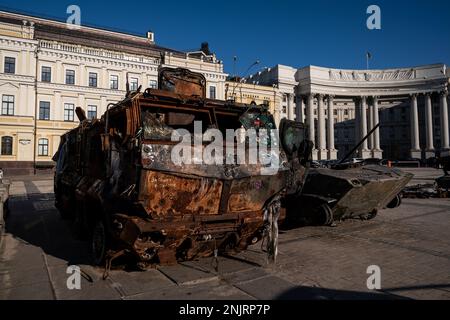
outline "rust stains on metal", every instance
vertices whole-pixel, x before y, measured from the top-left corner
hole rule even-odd
[[[94,263],[101,264],[124,253],[145,264],[170,264],[200,256],[214,255],[235,250],[243,250],[261,240],[265,234],[269,239],[271,260],[276,256],[277,223],[285,217],[285,210],[279,205],[287,190],[302,184],[306,172],[301,166],[294,170],[289,164],[297,157],[290,148],[288,158],[282,148],[279,152],[280,163],[274,175],[263,175],[261,171],[266,165],[245,163],[235,165],[175,164],[170,157],[176,143],[171,141],[172,132],[181,128],[192,133],[195,121],[201,122],[203,128],[216,128],[224,133],[228,129],[238,130],[244,125],[251,128],[255,123],[264,128],[275,128],[272,115],[263,107],[250,106],[215,100],[205,99],[206,83],[204,76],[182,69],[162,69],[159,78],[160,89],[148,89],[143,93],[130,91],[124,100],[110,107],[100,120],[88,120],[81,116],[80,126],[64,135],[55,158],[57,165],[55,176],[55,203],[63,218],[70,220],[81,239],[91,239]],[[194,146],[199,151],[203,151],[204,145]],[[285,126],[287,130],[295,125],[291,123]],[[258,152],[247,147],[247,152]]]

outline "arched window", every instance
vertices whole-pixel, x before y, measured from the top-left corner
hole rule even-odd
[[[38,156],[48,156],[48,139],[39,139],[38,144]]]
[[[9,136],[5,136],[1,138],[1,155],[12,155],[13,147],[13,138]]]

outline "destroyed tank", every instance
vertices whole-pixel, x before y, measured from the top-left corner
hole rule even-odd
[[[236,162],[239,147],[243,146],[244,154],[256,154],[246,137],[239,136],[239,131],[254,129],[257,133],[276,128],[273,118],[265,106],[239,104],[232,101],[206,99],[206,80],[203,75],[184,69],[162,68],[159,73],[159,88],[128,92],[124,101],[109,105],[101,119],[86,119],[82,109],[75,110],[81,122],[78,127],[62,136],[59,149],[53,158],[57,163],[55,175],[55,203],[63,218],[69,220],[78,238],[91,241],[93,263],[110,265],[112,260],[122,255],[133,256],[139,265],[170,264],[199,257],[215,255],[243,250],[259,241],[266,235],[269,258],[274,260],[276,256],[278,221],[284,220],[285,210],[281,206],[281,200],[287,192],[295,192],[303,182],[305,172],[302,155],[293,144],[299,142],[289,140],[293,133],[305,129],[294,122],[285,121],[280,135],[283,147],[279,147],[278,138],[271,135],[259,136],[259,143],[266,144],[267,152],[260,152],[257,163],[251,163],[244,156],[244,161]],[[206,129],[214,129],[217,135],[238,131],[223,147],[213,148],[202,140],[208,134]],[[202,162],[202,157],[208,150],[214,159],[223,151],[227,160],[219,164]]]
[[[401,205],[401,192],[411,179],[413,175],[394,168],[378,165],[366,165],[362,163],[344,163],[354,152],[379,126],[378,125],[347,155],[337,164],[329,168],[315,168],[308,171],[304,185],[300,193],[288,195],[286,201],[288,224],[299,224],[333,225],[335,221],[339,221],[351,218],[359,218],[367,220],[375,218],[379,210],[386,208],[395,208]]]

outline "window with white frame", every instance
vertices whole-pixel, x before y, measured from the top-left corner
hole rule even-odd
[[[71,104],[68,103],[64,104],[64,121],[69,122],[73,122],[74,120],[74,104]]]
[[[136,78],[130,78],[130,91],[137,91],[138,87],[138,79]]]
[[[88,119],[96,119],[97,117],[97,106],[93,105],[88,105],[88,113],[87,115]]]
[[[75,83],[75,71],[73,70],[66,70],[66,84],[70,85],[74,85]]]
[[[38,140],[38,156],[48,156],[49,152],[48,145],[49,147],[49,143],[48,139],[43,138]]]
[[[44,82],[51,82],[51,67],[49,67],[43,66],[41,70],[41,81]]]
[[[2,115],[10,116],[14,115],[14,96],[12,95],[3,95],[2,98]]]
[[[214,86],[210,86],[209,89],[209,98],[212,99],[216,99],[216,87]]]
[[[157,89],[158,85],[157,81],[155,80],[150,80],[149,84],[149,88],[153,89]]]
[[[97,87],[98,85],[98,74],[93,72],[90,72],[89,75],[89,87]]]
[[[117,90],[119,87],[119,77],[116,75],[111,75],[110,78],[110,89]]]
[[[39,108],[39,120],[50,120],[50,102],[44,101],[40,101]]]
[[[14,57],[5,57],[4,64],[4,73],[13,74],[15,74],[16,60]]]

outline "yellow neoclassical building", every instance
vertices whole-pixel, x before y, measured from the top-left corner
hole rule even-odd
[[[127,77],[132,90],[141,85],[145,87],[157,87],[158,71],[160,67],[183,67],[203,74],[207,80],[207,91],[210,98],[224,99],[226,75],[223,70],[223,63],[207,50],[201,50],[194,52],[182,52],[161,47],[155,43],[154,34],[150,32],[144,37],[83,26],[76,29],[69,28],[66,23],[35,17],[0,11],[0,98],[2,103],[0,113],[0,167],[9,175],[33,172],[35,167],[42,168],[54,166],[51,159],[58,147],[61,135],[79,124],[75,114],[75,107],[82,107],[89,117],[100,117],[106,110],[107,104],[120,101],[125,95]]]
[[[282,104],[283,96],[280,92],[277,86],[265,86],[256,84],[246,83],[242,81],[227,81],[225,84],[225,100],[233,100],[239,103],[252,104],[252,103],[258,105],[265,104],[269,107],[269,111],[273,114],[276,122],[278,124],[281,118],[282,111]]]

